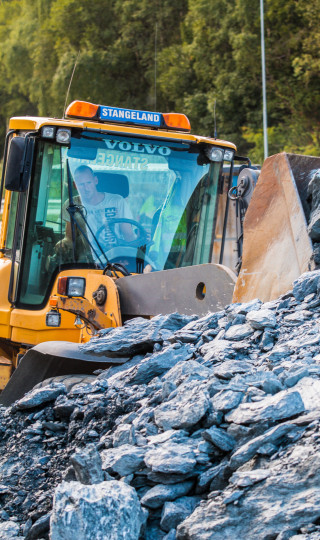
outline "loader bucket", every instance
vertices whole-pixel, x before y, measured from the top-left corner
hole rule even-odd
[[[15,401],[20,398],[37,384],[48,378],[57,376],[66,375],[82,374],[86,375],[91,374],[98,369],[106,369],[116,364],[124,364],[129,358],[111,358],[82,352],[79,348],[79,344],[68,342],[44,342],[28,350],[21,360],[8,383],[0,395],[0,405],[9,406]]]
[[[214,264],[206,264],[198,266],[181,268],[121,278],[117,281],[121,304],[122,317],[129,318],[136,316],[152,317],[158,313],[167,314],[177,311],[191,315],[196,314],[201,317],[210,311],[222,309],[224,305],[231,302],[236,276],[227,268],[222,265]],[[51,377],[82,374],[89,375],[98,369],[106,369],[112,365],[125,363],[130,358],[100,356],[91,352],[83,352],[78,344],[64,341],[40,343],[26,352],[0,396],[0,404],[8,406],[21,397],[39,383]]]
[[[308,185],[315,172],[320,166],[320,158],[293,154],[279,153],[266,159],[264,163],[244,220],[242,266],[237,280],[233,297],[233,302],[245,302],[257,297],[264,302],[274,299],[291,289],[293,281],[298,278],[301,274],[314,268],[312,243],[307,233],[307,223],[309,219],[310,210],[307,200]]]

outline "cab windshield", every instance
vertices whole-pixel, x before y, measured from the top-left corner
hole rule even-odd
[[[39,140],[37,144],[33,176],[25,212],[26,232],[18,245],[16,262],[19,266],[18,303],[38,306],[44,302],[49,290],[50,283],[61,268],[69,266],[104,268],[110,263],[121,263],[129,273],[140,273],[187,266],[211,262],[212,257],[214,222],[217,203],[218,183],[221,163],[210,163],[205,154],[205,145],[186,142],[176,142],[110,135],[88,132],[74,133],[69,147],[59,145],[51,141]]]

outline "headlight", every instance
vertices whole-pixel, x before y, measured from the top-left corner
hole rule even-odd
[[[53,327],[59,327],[61,323],[61,315],[58,311],[52,310],[46,314],[46,326]]]
[[[211,146],[212,147],[208,147],[206,151],[207,156],[211,161],[216,162],[221,162],[223,159],[223,151],[222,149]]]
[[[45,138],[53,139],[55,135],[56,128],[52,126],[44,126],[43,128],[42,126],[41,133],[42,137]]]
[[[234,152],[231,150],[225,150],[224,155],[224,161],[229,161],[230,163],[233,159]]]
[[[72,297],[84,297],[86,281],[84,277],[62,277],[58,279],[57,290],[58,294],[65,296]]]
[[[56,140],[59,143],[64,144],[68,144],[70,143],[71,135],[71,131],[70,129],[62,128],[57,129]]]

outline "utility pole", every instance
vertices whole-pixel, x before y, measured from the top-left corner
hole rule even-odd
[[[261,54],[262,76],[262,85],[263,107],[263,126],[264,148],[264,159],[268,158],[268,144],[267,121],[267,109],[266,86],[266,79],[265,56],[265,52],[264,29],[264,11],[263,0],[260,0],[260,11],[261,33]]]
[[[158,29],[158,24],[156,21],[155,28],[155,41],[154,46],[155,44],[154,59],[154,109],[156,112],[157,108],[157,49]]]

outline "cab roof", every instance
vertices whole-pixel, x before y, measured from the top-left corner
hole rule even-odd
[[[145,128],[123,124],[110,123],[72,118],[61,119],[46,117],[36,117],[23,116],[19,117],[12,117],[9,122],[9,129],[21,131],[38,131],[44,126],[54,126],[72,128],[77,128],[87,130],[99,131],[109,133],[115,133],[127,135],[140,136],[161,139],[169,139],[188,142],[199,143],[205,143],[217,146],[221,146],[236,150],[236,146],[232,143],[228,141],[207,137],[195,135],[188,133],[163,129]]]

